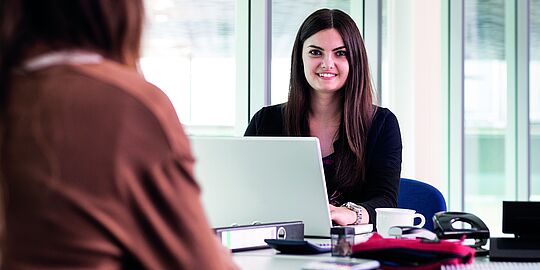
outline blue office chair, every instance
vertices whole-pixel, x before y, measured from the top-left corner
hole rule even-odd
[[[417,212],[423,214],[427,221],[423,227],[432,231],[434,230],[433,222],[432,220],[435,213],[447,210],[445,199],[441,192],[437,189],[429,184],[415,180],[403,178],[400,179],[400,185],[398,197],[398,207],[416,210]]]

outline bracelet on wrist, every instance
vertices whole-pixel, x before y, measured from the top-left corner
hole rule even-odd
[[[342,205],[342,206],[356,213],[356,218],[355,222],[351,223],[354,225],[360,224],[360,223],[362,220],[362,216],[363,210],[362,212],[362,207],[356,204],[351,202],[348,202]]]

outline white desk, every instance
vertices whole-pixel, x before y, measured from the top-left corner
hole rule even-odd
[[[327,253],[315,255],[278,255],[274,249],[265,249],[263,250],[240,252],[234,253],[234,261],[238,264],[241,269],[252,270],[250,269],[267,270],[283,270],[296,269],[294,270],[302,269],[302,267],[310,262],[317,260],[327,260],[331,257],[330,253]]]
[[[302,267],[310,262],[315,260],[328,259],[329,255],[325,256],[313,255],[307,256],[282,255],[252,254],[234,254],[234,261],[238,264],[241,269],[258,269],[263,270],[278,269],[282,270],[295,269],[302,269]]]
[[[327,253],[312,255],[283,255],[271,248],[269,249],[265,249],[241,252],[237,252],[233,254],[234,261],[239,265],[241,269],[252,270],[250,269],[271,270],[269,269],[276,270],[302,269],[302,267],[310,262],[317,260],[327,260],[331,257],[331,253]],[[317,243],[329,243],[331,239],[309,239],[309,241]]]
[[[234,253],[233,256],[234,260],[241,269],[250,270],[298,270],[310,262],[317,260],[327,260],[331,258],[331,253],[326,253],[315,255],[281,255],[273,249],[263,249],[261,250],[247,251]],[[508,264],[496,262],[490,262],[487,257],[476,257],[473,265],[473,269],[526,269],[540,269],[540,263],[530,264],[522,264],[515,268]],[[318,242],[329,242],[329,239],[309,239],[309,241]]]

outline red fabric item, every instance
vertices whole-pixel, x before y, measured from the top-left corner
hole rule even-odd
[[[368,241],[354,245],[352,249],[353,253],[351,257],[379,260],[382,269],[395,269],[404,270],[408,269],[421,270],[440,269],[442,265],[461,264],[468,264],[472,263],[476,251],[470,247],[462,245],[461,242],[452,242],[444,240],[436,241],[431,241],[419,239],[404,239],[384,238],[375,232]]]

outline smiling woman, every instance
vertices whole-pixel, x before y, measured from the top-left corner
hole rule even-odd
[[[336,29],[332,29],[323,30],[315,34],[306,40],[303,47],[303,56],[304,72],[309,85],[315,90],[315,94],[321,95],[325,92],[329,92],[333,94],[343,87],[347,78],[349,70],[349,66],[346,54],[346,49],[344,45],[341,36]]]
[[[375,207],[395,207],[397,203],[397,191],[401,168],[401,137],[396,117],[387,109],[373,105],[373,91],[366,51],[360,32],[351,17],[340,10],[321,9],[311,14],[302,24],[296,36],[292,52],[290,84],[288,102],[281,104],[265,107],[255,114],[245,133],[246,136],[310,136],[319,138],[323,159],[324,169],[332,219],[336,223],[341,225],[375,222]]]
[[[338,9],[350,14],[362,14],[359,7],[363,5],[363,1],[351,0],[298,0],[294,1],[282,0],[271,0],[271,29],[272,33],[271,42],[271,61],[270,65],[271,69],[270,98],[268,105],[286,102],[288,97],[288,88],[290,76],[291,58],[291,49],[294,43],[295,35],[303,21],[312,13],[321,8]],[[358,22],[363,21],[358,17],[352,17]]]

